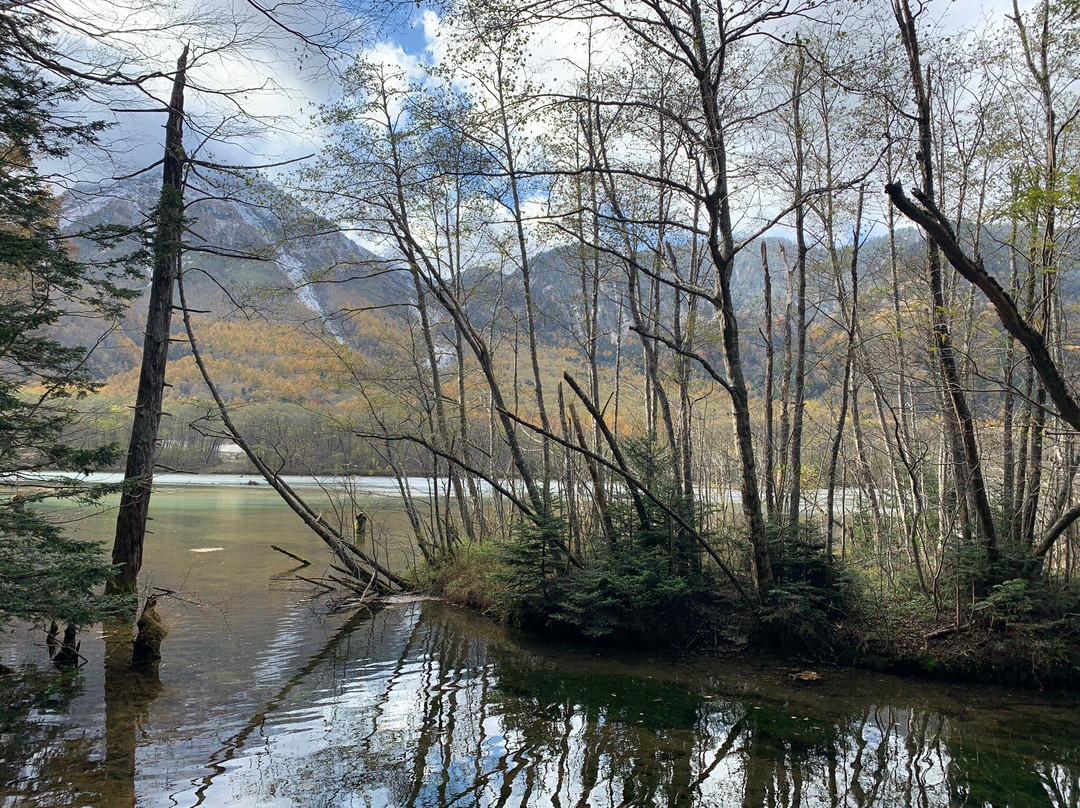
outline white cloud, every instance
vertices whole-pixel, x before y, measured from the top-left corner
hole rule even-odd
[[[311,116],[338,91],[333,72],[343,64],[330,64],[242,0],[182,0],[174,4],[62,0],[59,6],[74,24],[60,42],[66,52],[105,63],[128,59],[134,71],[154,69],[169,73],[184,42],[192,43],[197,60],[191,71],[189,144],[194,145],[201,132],[216,131],[217,139],[210,150],[221,159],[252,164],[285,160],[309,154],[324,138]],[[83,117],[108,119],[116,124],[103,138],[116,146],[111,155],[79,156],[61,168],[84,180],[130,172],[161,157],[165,113],[127,113],[120,110],[161,105],[170,90],[168,80],[146,84],[150,97],[140,92],[117,93],[95,89],[91,98],[78,105]],[[533,31],[527,49],[527,69],[532,78],[554,93],[568,90],[584,69],[588,39],[592,36],[593,66],[597,69],[626,57],[618,31],[577,22],[551,22]],[[434,8],[422,6],[408,22],[414,32],[379,41],[362,53],[370,59],[397,72],[402,81],[423,81],[425,64],[443,65],[450,56],[450,24]],[[363,20],[344,18],[341,5],[301,3],[285,7],[294,15],[283,23],[313,35],[362,30]],[[985,20],[1000,21],[1011,11],[1011,0],[954,0],[929,6],[930,13],[938,13],[942,28],[973,27]],[[111,45],[77,40],[74,23],[88,30],[113,29]],[[338,44],[358,50],[359,37]],[[1026,0],[1022,7],[1030,7],[1037,0]]]

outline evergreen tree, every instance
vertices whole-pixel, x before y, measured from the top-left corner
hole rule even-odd
[[[58,113],[58,103],[78,92],[78,86],[48,81],[34,65],[20,58],[30,42],[38,53],[48,52],[48,32],[37,17],[0,10],[0,417],[0,487],[9,493],[0,495],[0,619],[67,622],[69,627],[87,625],[129,604],[94,593],[112,572],[98,546],[67,537],[58,522],[62,512],[43,503],[60,500],[95,501],[108,489],[84,485],[74,477],[47,483],[27,477],[40,469],[59,469],[80,474],[99,469],[117,458],[116,446],[82,448],[65,439],[77,418],[73,402],[94,388],[85,367],[86,349],[62,345],[51,331],[66,312],[107,317],[116,315],[130,294],[119,287],[120,264],[92,268],[79,260],[59,232],[56,200],[36,165],[36,159],[62,157],[73,146],[92,142],[102,126],[67,121]]]

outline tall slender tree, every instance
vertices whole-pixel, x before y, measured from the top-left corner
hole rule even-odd
[[[133,591],[141,568],[163,402],[175,287],[181,268],[184,227],[184,174],[186,159],[183,143],[184,103],[188,50],[186,46],[178,60],[168,112],[161,190],[158,204],[153,213],[153,267],[139,384],[125,470],[125,488],[118,511],[112,558],[120,570],[109,586],[114,591]]]

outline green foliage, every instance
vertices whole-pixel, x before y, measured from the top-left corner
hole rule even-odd
[[[591,639],[650,645],[690,646],[706,638],[714,638],[717,629],[733,605],[725,600],[717,581],[710,574],[686,575],[674,569],[665,553],[640,541],[639,536],[615,545],[598,563],[561,578],[557,588],[557,607],[551,615],[551,620]]]
[[[46,514],[25,498],[12,498],[0,506],[0,617],[42,622],[55,619],[80,626],[95,622],[111,615],[130,613],[131,603],[127,597],[107,597],[96,594],[97,588],[105,582],[113,569],[103,556],[100,546],[71,538],[58,526],[48,520]],[[75,496],[75,490],[65,494],[52,490],[48,496]]]
[[[989,558],[985,544],[974,535],[966,541],[956,535],[943,548],[944,569],[951,573],[955,579],[949,583],[954,589],[967,593],[974,593],[980,597],[987,597],[1000,585],[1019,579],[1037,580],[1041,572],[1041,564],[1025,544],[1009,541],[1010,527],[1005,519],[1000,519],[996,552],[993,558]]]
[[[569,562],[562,545],[568,532],[565,520],[559,516],[542,514],[535,520],[524,520],[515,527],[512,538],[502,546],[503,563],[506,570],[498,577],[502,588],[500,595],[500,607],[511,624],[537,629],[547,627],[558,603],[556,579],[567,574]]]
[[[1080,677],[1080,590],[1075,585],[1058,587],[1041,578],[1024,576],[1008,579],[993,585],[985,596],[974,604],[972,611],[972,628],[981,634],[986,646],[971,656],[977,661],[976,673],[985,678],[1041,684],[1043,679],[1061,683],[1075,683]]]
[[[595,535],[585,538],[586,560],[582,567],[571,566],[563,548],[569,541],[569,528],[561,517],[550,516],[542,521],[523,523],[505,549],[502,606],[509,619],[517,625],[538,630],[563,632],[590,639],[610,642],[687,647],[706,641],[712,643],[742,639],[741,623],[731,617],[739,608],[734,593],[729,592],[711,571],[703,569],[699,547],[686,526],[698,530],[701,522],[695,503],[687,502],[672,481],[670,460],[653,439],[630,441],[622,448],[637,477],[653,495],[635,501],[628,490],[614,496],[608,512],[615,536]]]
[[[1007,624],[1013,624],[1029,619],[1038,608],[1045,593],[1035,591],[1028,580],[1017,578],[1004,581],[992,587],[989,595],[977,603],[974,608],[976,612],[1001,619]]]
[[[613,545],[597,541],[588,564],[581,568],[568,566],[565,554],[556,545],[566,534],[559,531],[566,526],[561,519],[551,518],[542,525],[526,523],[519,527],[515,540],[506,545],[504,553],[505,572],[499,578],[504,587],[501,605],[510,622],[529,629],[568,633],[595,640],[652,645],[689,646],[708,638],[714,642],[721,636],[731,639],[724,623],[736,605],[713,575],[700,571],[690,575],[673,564],[665,544],[656,544],[656,530],[646,528],[628,536],[621,536]]]
[[[62,156],[73,141],[90,141],[99,127],[62,125],[52,113],[55,102],[73,89],[48,85],[37,73],[14,60],[4,38],[11,35],[0,33],[0,194],[0,485],[20,489],[29,485],[25,475],[46,467],[82,473],[98,469],[116,459],[115,446],[79,448],[63,438],[75,420],[72,402],[93,389],[85,369],[86,350],[61,344],[50,330],[72,308],[82,314],[114,315],[127,295],[117,287],[115,274],[108,270],[90,277],[90,268],[76,260],[58,233],[54,198],[34,167],[35,155]],[[80,626],[116,612],[124,604],[93,594],[110,572],[97,547],[71,539],[49,518],[43,502],[55,498],[90,500],[102,495],[70,479],[55,483],[29,482],[31,488],[0,500],[0,619],[59,620]],[[42,47],[40,22],[27,16],[5,14],[0,31],[16,30]]]
[[[770,591],[762,615],[763,639],[786,650],[823,657],[833,655],[836,626],[850,611],[854,594],[854,584],[850,573],[841,565],[831,563],[824,551],[824,545],[815,529],[808,524],[786,525],[771,523],[768,527],[769,551],[776,583]]]

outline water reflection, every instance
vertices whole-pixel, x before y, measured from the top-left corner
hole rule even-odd
[[[73,727],[67,723],[65,713],[83,692],[83,676],[69,670],[58,674],[43,672],[23,679],[24,697],[20,699],[7,692],[3,700],[6,705],[22,704],[23,709],[3,716],[4,743],[0,749],[0,795],[3,805],[64,806],[88,805],[121,808],[136,805],[136,752],[141,740],[141,729],[148,720],[149,707],[162,688],[156,664],[137,668],[131,666],[131,625],[114,625],[105,628],[103,733],[99,735],[92,727]]]
[[[778,679],[762,688],[752,679],[711,679],[679,666],[625,666],[603,659],[519,646],[481,621],[431,605],[390,608],[353,630],[315,665],[306,667],[271,711],[259,717],[259,729],[233,746],[232,768],[219,767],[211,788],[200,791],[200,804],[419,806],[880,806],[1076,806],[1078,763],[1072,713],[1056,733],[1018,725],[957,701],[952,714],[854,691],[841,682],[839,694],[799,688]]]
[[[132,650],[133,632],[130,624],[118,622],[105,626],[104,689],[104,748],[103,778],[92,777],[91,782],[100,785],[103,803],[118,808],[130,808],[136,805],[136,753],[142,729],[148,721],[150,705],[162,690],[158,661],[132,667]]]
[[[15,799],[4,791],[3,805],[31,804],[37,794],[48,795],[54,788],[54,771],[65,766],[70,757],[85,763],[91,759],[92,747],[75,739],[67,742],[63,735],[63,725],[51,718],[65,711],[81,693],[81,678],[46,670],[27,670],[18,675],[0,679],[0,758],[0,782],[7,784],[26,783],[23,795]]]
[[[312,673],[327,664],[335,664],[340,658],[341,648],[356,629],[369,621],[370,611],[362,610],[353,615],[307,662],[288,678],[284,684],[265,704],[261,710],[253,714],[239,730],[225,740],[220,747],[211,754],[207,764],[208,772],[201,780],[194,792],[196,806],[204,804],[216,778],[228,773],[232,760],[245,754],[245,750],[252,738],[259,738],[264,733],[269,717],[281,710],[295,689],[302,686]],[[257,668],[257,672],[266,675],[265,668]]]
[[[578,808],[608,806],[912,806],[1077,807],[1080,710],[1005,692],[946,688],[837,671],[812,684],[794,682],[776,667],[618,659],[516,641],[478,617],[430,603],[411,603],[355,616],[306,653],[281,653],[279,677],[272,677],[269,656],[252,670],[252,682],[274,680],[264,697],[231,711],[190,717],[201,737],[216,736],[212,744],[183,740],[184,730],[156,726],[151,706],[163,687],[155,675],[145,676],[106,654],[103,738],[28,719],[27,746],[14,751],[5,732],[2,805],[205,806],[461,806]],[[161,776],[155,745],[166,744],[171,758],[168,776]],[[295,614],[278,624],[281,637],[294,630]]]

